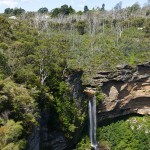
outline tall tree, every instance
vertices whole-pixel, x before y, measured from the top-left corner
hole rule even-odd
[[[38,10],[38,13],[47,13],[48,11],[49,10],[45,7],[41,8]]]
[[[68,15],[69,13],[69,9],[68,5],[64,4],[66,5],[62,5],[60,9],[61,13],[64,15]]]
[[[116,11],[120,11],[122,7],[122,1],[120,1],[120,2],[116,4],[114,8]]]
[[[131,8],[131,12],[134,12],[140,9],[140,6],[138,2],[137,2],[130,7]]]
[[[101,10],[104,11],[105,11],[105,4],[103,2]]]
[[[9,8],[6,8],[4,11],[5,14],[9,14],[13,13],[13,9]]]
[[[69,10],[69,14],[71,14],[75,13],[75,11],[70,5]]]
[[[11,27],[9,23],[4,17],[0,16],[0,43],[4,41],[9,40],[12,38],[12,31]]]
[[[84,6],[84,13],[88,12],[89,10],[88,6]]]
[[[15,8],[13,11],[14,16],[15,15],[19,15],[25,12],[25,10],[21,8]]]
[[[53,17],[58,17],[58,16],[60,13],[60,8],[56,8],[52,10],[51,15]]]

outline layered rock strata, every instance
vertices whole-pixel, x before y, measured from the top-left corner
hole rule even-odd
[[[105,99],[103,100],[101,105],[98,106],[98,112],[99,120],[107,119],[108,118],[112,118],[123,115],[132,114],[136,113],[137,114],[146,115],[150,115],[150,62],[146,63],[138,66],[134,68],[128,65],[119,65],[117,66],[117,70],[113,72],[104,71],[98,72],[94,78],[93,77],[91,84],[87,87],[93,89],[91,90],[96,90],[96,87],[99,86],[104,94]]]

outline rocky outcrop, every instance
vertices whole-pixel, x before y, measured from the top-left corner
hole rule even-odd
[[[82,85],[82,81],[81,79],[83,71],[75,71],[70,75],[66,75],[64,80],[67,82],[70,88],[70,98],[75,99],[78,110],[88,113],[86,108],[84,108],[84,102],[89,98],[96,92],[98,86],[104,94],[104,100],[97,106],[97,110],[98,116],[97,115],[98,122],[109,118],[113,118],[129,114],[134,114],[150,115],[150,62],[145,64],[139,65],[134,68],[128,65],[121,65],[117,66],[117,71],[101,71],[96,74],[92,79],[90,84],[86,85]],[[31,150],[45,149],[60,150],[71,149],[72,146],[77,143],[84,127],[84,124],[78,128],[75,133],[72,142],[65,138],[64,134],[59,131],[49,129],[49,121],[52,117],[48,110],[45,112],[41,113],[40,128],[35,130],[29,138],[29,146],[28,150],[33,149]]]
[[[99,120],[101,120],[109,118],[113,118],[118,116],[136,113],[137,114],[146,115],[150,115],[150,62],[146,63],[138,66],[134,68],[128,65],[121,65],[117,66],[117,70],[112,72],[104,71],[98,72],[94,78],[93,78],[91,83],[89,87],[94,90],[95,90],[97,86],[101,87],[101,89],[105,96],[105,98],[102,103],[102,104],[98,106],[98,114]]]
[[[39,122],[39,126],[34,128],[31,134],[28,138],[28,141],[27,150],[52,150],[63,150],[68,148],[69,145],[70,147],[69,141],[67,140],[62,132],[57,130],[50,130],[49,124],[49,120],[52,118],[49,109],[46,109],[46,110],[40,113],[41,118],[40,118],[38,122]]]
[[[40,131],[39,127],[35,127],[32,132],[32,134],[28,137],[28,141],[27,150],[39,150],[40,146]]]

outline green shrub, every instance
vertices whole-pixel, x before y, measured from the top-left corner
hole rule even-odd
[[[22,121],[25,133],[29,133],[32,130],[33,126],[37,125],[37,121],[36,120],[38,116],[37,108],[37,104],[29,91],[30,90],[28,90],[22,86],[16,84],[12,81],[10,79],[7,79],[0,81],[0,104],[1,102],[0,109],[0,113],[2,114],[6,112],[6,111],[8,112],[8,116],[5,117],[7,117],[18,121]],[[7,118],[3,118],[5,119]]]
[[[15,122],[12,120],[7,120],[7,121],[4,125],[0,127],[0,149],[3,150],[21,150],[25,149],[26,144],[26,140],[24,139],[20,139],[21,135],[22,137],[23,128],[21,124],[23,123],[21,122]]]
[[[76,23],[76,27],[79,34],[82,35],[86,33],[86,22],[84,21],[79,21]]]

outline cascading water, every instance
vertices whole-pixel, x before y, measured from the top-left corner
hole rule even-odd
[[[92,148],[95,148],[93,149],[97,150],[97,146],[98,146],[96,138],[96,131],[97,127],[96,120],[96,98],[94,95],[93,97],[90,101],[89,99],[89,113],[90,127],[90,139]]]

